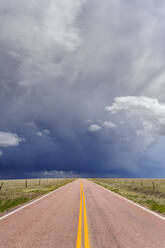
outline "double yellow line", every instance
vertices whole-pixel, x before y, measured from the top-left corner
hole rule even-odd
[[[83,186],[81,182],[80,183],[80,202],[79,219],[78,228],[77,239],[77,243],[76,248],[81,248],[82,238],[82,206],[83,204],[84,214],[84,248],[90,248],[89,238],[88,229],[87,215],[86,211],[86,207],[84,193]]]

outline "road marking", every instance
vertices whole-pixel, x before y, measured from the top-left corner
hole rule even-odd
[[[85,201],[84,190],[83,193],[83,200],[84,214],[84,248],[90,248],[89,240],[88,227],[87,217],[86,208]]]
[[[81,248],[81,236],[82,222],[82,195],[81,184],[80,186],[80,203],[79,218],[78,228],[77,239],[77,244],[76,248]]]
[[[50,195],[54,193],[54,192],[59,190],[68,185],[70,183],[65,184],[65,185],[58,188],[46,194],[41,197],[36,199],[37,200],[34,200],[31,202],[24,205],[20,207],[15,210],[14,210],[11,212],[1,217],[0,216],[0,220],[1,220],[19,211],[37,202]]]
[[[80,202],[79,219],[78,227],[77,238],[77,243],[76,248],[81,248],[81,243],[82,227],[82,207],[83,205],[84,215],[84,224],[83,228],[84,234],[84,248],[90,248],[89,236],[88,232],[88,228],[87,213],[86,209],[85,196],[82,183],[80,180]]]
[[[98,183],[92,182],[94,183],[99,187],[109,192],[110,193],[111,193],[116,196],[132,204],[133,205],[134,205],[153,215],[165,221],[165,217],[162,216],[154,212],[153,211],[146,208],[128,199],[112,191],[108,189],[104,188],[105,187],[97,184]]]

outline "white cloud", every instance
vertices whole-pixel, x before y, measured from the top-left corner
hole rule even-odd
[[[114,103],[110,106],[105,107],[107,111],[109,111],[114,114],[121,111],[125,111],[128,116],[132,116],[136,117],[136,119],[142,126],[145,131],[159,135],[165,136],[165,104],[161,103],[159,103],[158,99],[154,98],[151,98],[143,96],[137,97],[139,96],[127,96],[125,97],[118,97],[114,99]],[[137,135],[141,134],[141,131],[138,130]]]
[[[92,120],[88,119],[90,120],[85,120],[86,123],[92,123]]]
[[[72,171],[66,171],[68,172],[64,171],[53,170],[49,171],[45,170],[46,171],[34,172],[30,173],[29,176],[32,177],[30,176],[37,178],[35,177],[40,178],[60,178],[71,177],[69,178],[79,177],[79,175]]]
[[[165,116],[165,104],[160,104],[156,98],[151,98],[143,96],[137,97],[139,96],[127,96],[125,97],[118,97],[113,100],[115,101],[112,106],[107,106],[106,109],[108,111],[112,111],[110,112],[115,113],[122,110],[134,111],[137,108],[142,108],[146,110],[151,110],[156,114],[161,114],[162,116],[162,112]]]
[[[42,132],[37,132],[37,135],[41,137],[43,134]]]
[[[43,129],[43,133],[46,135],[50,135],[50,131],[47,129]]]
[[[3,156],[3,153],[0,149],[0,157]]]
[[[46,136],[50,135],[50,131],[48,129],[44,129],[42,130],[37,132],[37,135],[41,137],[41,136],[46,135],[48,135]]]
[[[95,132],[101,129],[102,127],[96,124],[94,124],[90,125],[91,126],[87,129],[91,132]]]
[[[21,138],[16,134],[8,132],[2,131],[0,131],[0,146],[2,147],[15,146],[20,145],[18,144],[26,139]]]
[[[104,121],[102,125],[107,128],[117,128],[117,125],[112,122],[108,121]]]

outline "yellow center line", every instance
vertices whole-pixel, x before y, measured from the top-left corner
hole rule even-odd
[[[89,236],[88,231],[88,227],[87,214],[85,200],[84,192],[82,183],[80,181],[80,204],[79,219],[78,228],[77,239],[77,243],[76,248],[81,248],[81,240],[82,224],[82,199],[83,201],[84,217],[84,248],[90,248]]]
[[[81,235],[82,221],[82,189],[80,185],[80,203],[79,218],[78,228],[77,239],[77,243],[76,248],[81,248]]]
[[[84,191],[83,192],[83,200],[84,214],[84,248],[90,248],[89,240],[88,227],[87,217],[86,208],[85,202]]]

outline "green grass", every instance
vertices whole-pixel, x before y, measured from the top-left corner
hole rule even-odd
[[[91,180],[100,185],[124,197],[142,205],[150,209],[160,213],[165,214],[165,180],[163,179],[125,179],[101,178],[97,178],[95,179],[91,179]]]
[[[75,179],[28,179],[27,182],[27,188],[26,185],[26,181],[24,180],[8,180],[0,181],[0,185],[2,181],[4,184],[1,190],[0,191],[0,215],[14,208],[31,200],[38,197],[50,192],[68,183],[73,181]]]
[[[0,212],[3,212],[19,205],[24,203],[28,201],[28,197],[17,197],[19,198],[12,199],[0,200]]]
[[[165,205],[161,204],[158,203],[153,200],[148,200],[146,201],[147,205],[151,208],[150,209],[157,211],[161,213],[165,213]]]

